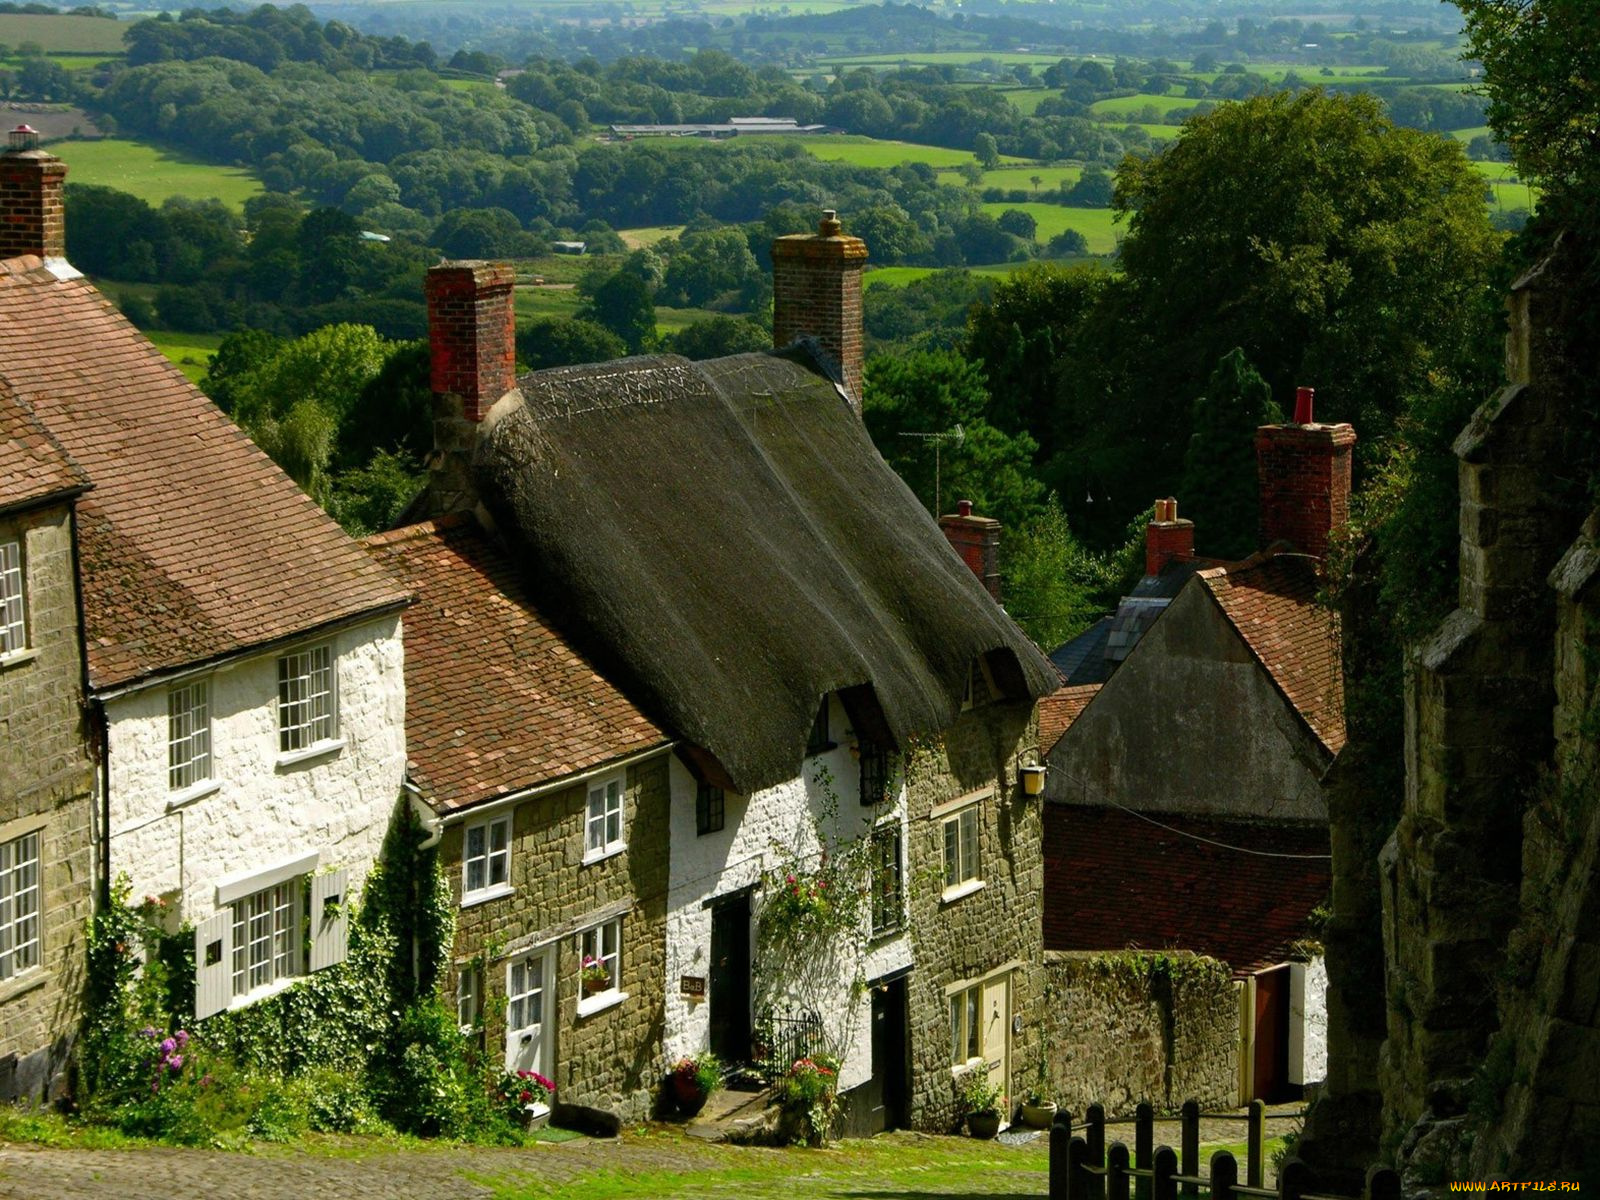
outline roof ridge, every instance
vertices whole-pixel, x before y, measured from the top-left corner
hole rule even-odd
[[[376,532],[360,539],[362,544],[369,547],[378,547],[391,545],[476,523],[472,514],[465,512],[454,512],[388,530]]]

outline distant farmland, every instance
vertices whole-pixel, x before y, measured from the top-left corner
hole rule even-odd
[[[246,169],[210,164],[184,154],[125,139],[110,138],[96,141],[68,141],[51,144],[50,149],[69,165],[69,182],[103,185],[127,192],[157,206],[173,195],[201,199],[216,198],[237,211],[246,199],[264,190],[260,182]]]
[[[47,52],[118,53],[124,50],[122,36],[129,24],[116,20],[84,16],[5,13],[0,15],[0,43],[13,47],[26,42],[36,43]]]

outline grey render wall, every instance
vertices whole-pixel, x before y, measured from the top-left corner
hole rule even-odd
[[[1081,1115],[1090,1103],[1102,1103],[1108,1115],[1129,1114],[1140,1101],[1149,1101],[1158,1111],[1177,1108],[1189,1098],[1206,1107],[1233,1107],[1238,1095],[1239,987],[1222,963],[1187,955],[1171,977],[1150,972],[1151,957],[1128,953],[1046,952],[1049,1079],[1057,1102],[1068,1111]]]
[[[85,955],[81,934],[92,905],[93,861],[91,825],[93,770],[83,709],[81,643],[77,612],[70,509],[61,505],[0,516],[0,541],[18,538],[23,546],[29,645],[35,656],[0,668],[0,840],[8,841],[40,829],[42,949],[40,965],[0,983],[0,1100],[58,1095],[65,1086],[64,1061],[80,1017]]]
[[[1051,799],[1099,804],[1114,802],[1145,810],[1326,821],[1328,810],[1317,781],[1329,760],[1323,748],[1247,647],[1201,583],[1192,579],[1050,752],[1047,791]]]
[[[587,788],[583,783],[517,804],[512,825],[511,895],[458,910],[454,969],[447,984],[453,994],[462,964],[478,960],[484,975],[484,1043],[491,1061],[504,1053],[506,970],[510,955],[556,934],[553,1079],[560,1102],[601,1109],[633,1121],[650,1112],[663,1072],[665,940],[668,855],[668,757],[664,754],[627,769],[624,813],[625,851],[586,866],[583,859]],[[621,987],[629,996],[620,1004],[589,1016],[578,1016],[581,931],[592,924],[592,915],[622,902],[630,905],[623,917]],[[447,826],[440,855],[456,898],[460,900],[463,824]]]
[[[1011,1037],[1010,1097],[1018,1103],[1032,1081],[1040,1045],[1039,1013],[1043,987],[1041,898],[1043,885],[1041,799],[1022,795],[1016,767],[1037,760],[1037,718],[1033,703],[983,704],[961,715],[939,741],[913,749],[907,764],[908,826],[906,875],[915,964],[908,986],[911,1065],[911,1125],[920,1129],[948,1131],[957,1121],[947,989],[958,981],[979,979],[1011,963],[1011,1015],[1021,1018],[1021,1032]],[[980,872],[985,888],[948,903],[943,901],[943,838],[941,822],[930,815],[936,805],[985,787],[994,787],[994,796],[982,802],[980,821]]]

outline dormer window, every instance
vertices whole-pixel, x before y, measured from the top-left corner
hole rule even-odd
[[[829,721],[829,706],[828,699],[825,695],[820,706],[809,736],[805,752],[808,757],[823,753],[834,748],[835,744],[830,738]]]
[[[990,703],[995,697],[996,692],[986,664],[981,655],[973,659],[969,668],[967,686],[962,705],[962,712]]]
[[[865,806],[873,806],[890,801],[890,756],[886,748],[863,742],[860,747],[860,803]]]

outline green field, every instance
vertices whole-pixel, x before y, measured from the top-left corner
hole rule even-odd
[[[981,210],[997,217],[1007,209],[1019,209],[1032,215],[1037,223],[1037,240],[1041,245],[1069,227],[1085,235],[1091,254],[1109,254],[1115,250],[1118,239],[1127,226],[1114,223],[1111,208],[1076,208],[1044,203],[1002,203],[984,203]]]
[[[1083,169],[1078,165],[1059,164],[1048,166],[1032,166],[1002,167],[984,172],[979,188],[997,187],[1010,190],[1021,189],[1032,193],[1034,189],[1033,178],[1039,177],[1041,190],[1070,186],[1078,181]],[[956,184],[961,182],[958,174],[953,170],[940,171],[942,182]]]
[[[896,266],[872,269],[864,275],[863,287],[878,285],[900,287],[937,273],[945,268]],[[995,278],[1004,278],[1035,260],[960,268],[973,275]]]
[[[120,61],[120,56],[108,56],[100,52],[82,53],[47,53],[43,57],[69,71],[95,69],[111,63]],[[22,66],[24,60],[15,56],[0,59],[0,66],[16,69]]]
[[[205,374],[209,363],[223,338],[223,334],[201,334],[146,330],[144,335],[193,382],[198,383]]]
[[[815,157],[823,161],[843,162],[853,166],[887,168],[906,163],[921,162],[937,168],[953,167],[975,162],[974,154],[968,151],[889,140],[879,140],[857,135],[835,135],[801,136],[781,135],[743,135],[735,141],[753,140],[768,137],[799,144]],[[1002,161],[1017,164],[1028,160],[1010,156],[1002,156]]]
[[[644,227],[616,231],[630,250],[654,245],[664,240],[677,237],[684,227],[677,225],[668,225],[664,226]]]
[[[1135,95],[1097,101],[1090,106],[1091,113],[1101,117],[1127,116],[1137,113],[1147,106],[1151,106],[1164,115],[1175,110],[1192,108],[1201,101],[1181,96],[1166,96],[1147,93],[1139,93]]]
[[[1487,126],[1480,126],[1450,131],[1448,136],[1464,143],[1469,143],[1478,136],[1492,137],[1492,130]]]
[[[1519,179],[1512,163],[1476,162],[1473,165],[1484,179],[1493,196],[1489,206],[1502,210],[1524,208],[1532,211],[1537,197],[1537,190]]]
[[[1058,96],[1060,94],[1056,89],[1042,88],[1021,88],[1004,90],[1004,95],[1023,116],[1031,116],[1035,113],[1040,103],[1045,99]]]
[[[51,149],[69,165],[69,181],[117,188],[157,205],[174,195],[200,199],[215,198],[238,210],[246,199],[263,191],[260,182],[245,169],[208,164],[180,153],[125,139],[108,138],[96,141],[71,141],[52,144]]]
[[[535,320],[547,318],[574,318],[583,304],[583,298],[572,288],[518,287],[515,293],[515,311],[519,325],[526,325]]]
[[[672,333],[677,332],[698,321],[708,320],[721,314],[708,310],[696,308],[672,308],[659,305],[656,310],[658,333]]]
[[[907,65],[965,65],[982,60],[990,60],[1007,66],[1025,64],[1041,67],[1053,65],[1061,60],[1062,55],[1025,52],[1001,52],[977,50],[933,51],[894,55],[841,55],[823,54],[818,56],[819,65],[831,67],[837,65],[847,68],[867,66],[893,69]]]
[[[119,53],[123,50],[122,34],[129,27],[125,22],[94,17],[59,15],[2,13],[0,17],[0,43],[13,47],[26,42],[34,42],[48,52]]]

